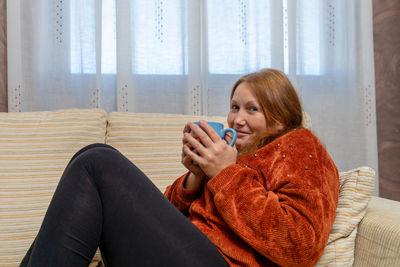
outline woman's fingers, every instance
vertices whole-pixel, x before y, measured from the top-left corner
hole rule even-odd
[[[233,138],[233,136],[231,132],[227,132],[224,137],[224,141],[225,140],[227,144],[230,144]]]
[[[193,154],[189,154],[192,156],[197,155],[208,158],[210,160],[225,150],[226,141],[222,139],[216,131],[205,121],[201,120],[199,123],[201,128],[197,125],[193,123],[190,124],[191,132],[184,133],[183,144],[188,146],[192,151],[193,149]]]
[[[192,123],[188,122],[187,122],[184,127],[183,132],[183,133],[190,132],[190,124]]]
[[[194,134],[200,141],[205,147],[212,147],[213,144],[216,143],[221,140],[220,136],[219,135],[206,121],[202,120],[199,121],[199,126],[193,123],[190,126]]]
[[[190,156],[188,155],[183,151],[182,154],[182,164],[187,168],[190,170],[190,166],[192,162],[192,160]]]
[[[196,161],[192,158],[197,156],[199,161],[200,157],[198,157],[196,153],[194,153],[191,149],[186,146],[183,147],[182,158],[182,164],[191,172],[196,175],[204,175],[204,174],[199,165],[194,163]]]
[[[183,150],[184,148],[184,153],[191,156],[191,157],[198,154],[196,153],[203,154],[204,154],[206,150],[206,149],[200,141],[195,138],[188,133],[185,133],[184,136],[184,145]]]
[[[217,132],[205,121],[204,120],[200,120],[199,123],[200,126],[207,134],[214,143],[219,141],[221,138]]]

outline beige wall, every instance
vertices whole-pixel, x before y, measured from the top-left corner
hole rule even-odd
[[[380,196],[400,201],[400,90],[400,0],[373,0],[374,29],[375,71],[378,142],[380,186]],[[6,0],[0,0],[0,111],[7,111],[7,60],[6,47],[7,43],[6,34]]]
[[[400,201],[400,25],[400,0],[373,0],[374,36],[375,69],[376,89],[377,124],[379,168],[380,196]]]
[[[0,111],[7,111],[8,107],[7,102],[8,102],[7,91],[7,49],[6,18],[6,0],[0,0]]]

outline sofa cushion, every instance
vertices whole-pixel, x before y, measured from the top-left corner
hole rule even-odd
[[[368,206],[367,213],[361,222],[360,222],[356,239],[356,245],[354,266],[400,266],[400,202],[379,197],[373,196]]]
[[[363,218],[366,212],[367,207],[373,193],[375,180],[375,173],[373,169],[368,167],[361,167],[353,170],[340,173],[340,185],[339,198],[336,218],[329,237],[327,245],[321,258],[316,266],[352,266],[354,260],[355,240],[359,223]]]
[[[99,110],[62,110],[50,112],[4,113],[0,113],[0,241],[0,266],[18,266],[37,233],[57,184],[65,167],[72,155],[82,147],[91,143],[104,143],[106,128],[106,112]]]

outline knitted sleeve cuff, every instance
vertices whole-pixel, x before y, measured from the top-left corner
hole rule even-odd
[[[231,180],[235,177],[238,172],[244,168],[238,164],[234,164],[227,167],[220,172],[214,177],[208,181],[207,186],[209,189],[214,195],[220,191],[227,185],[229,185]]]
[[[201,193],[202,190],[200,189],[194,189],[196,190],[191,189],[187,189],[184,187],[186,182],[188,178],[190,173],[189,172],[183,176],[179,181],[177,185],[176,191],[178,196],[185,202],[191,202],[198,198]]]

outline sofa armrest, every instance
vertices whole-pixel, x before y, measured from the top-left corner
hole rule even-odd
[[[372,197],[368,206],[366,214],[359,225],[358,232],[356,237],[354,266],[400,266],[400,202],[377,197]]]

